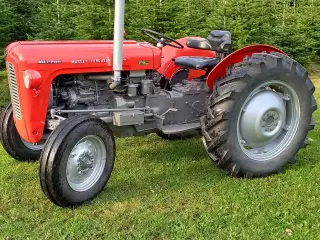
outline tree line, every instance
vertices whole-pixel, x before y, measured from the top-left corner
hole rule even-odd
[[[125,27],[128,39],[143,40],[150,40],[140,33],[140,28],[149,28],[166,34],[175,38],[187,36],[196,36],[207,37],[210,31],[216,29],[222,29],[231,31],[233,35],[233,45],[234,51],[248,44],[261,43],[274,45],[280,48],[291,56],[304,64],[320,60],[320,0],[314,0],[178,0],[126,0],[126,12]],[[2,11],[0,18],[0,50],[2,53],[9,42],[20,40],[36,40],[98,39],[113,39],[114,0],[0,0],[0,7]]]

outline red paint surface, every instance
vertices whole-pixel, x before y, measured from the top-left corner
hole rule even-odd
[[[231,64],[235,64],[241,62],[247,56],[253,56],[251,55],[255,53],[268,52],[266,53],[275,52],[279,52],[285,54],[285,53],[278,49],[272,46],[260,44],[256,45],[253,45],[247,46],[232,53],[225,58],[211,71],[207,78],[207,83],[208,87],[212,90],[213,89],[214,83],[217,79],[222,78],[225,76],[228,68]]]

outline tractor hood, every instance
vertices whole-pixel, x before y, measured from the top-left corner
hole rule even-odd
[[[51,94],[52,81],[58,76],[66,74],[77,74],[94,73],[113,72],[113,41],[28,41],[26,42],[16,42],[9,45],[6,50],[6,58],[9,84],[13,106],[15,113],[15,123],[21,137],[27,141],[32,142],[37,142],[41,139],[45,123],[49,101],[49,97]],[[123,48],[123,71],[140,71],[158,69],[161,64],[161,51],[149,43],[132,41],[124,41]]]
[[[7,57],[6,60],[19,65],[18,67],[20,71],[31,69],[39,71],[51,71],[50,75],[55,71],[61,71],[64,69],[75,69],[75,73],[90,72],[106,72],[113,71],[113,49],[114,45],[113,41],[27,41],[23,42],[16,42],[9,45],[6,50]],[[124,71],[139,70],[156,69],[160,67],[161,57],[161,50],[146,42],[127,41],[124,41],[123,68]]]

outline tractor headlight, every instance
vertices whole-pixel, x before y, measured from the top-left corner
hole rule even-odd
[[[38,71],[34,70],[27,70],[23,72],[23,76],[25,87],[28,89],[32,89],[36,88],[40,86],[42,82],[42,78],[40,73]]]

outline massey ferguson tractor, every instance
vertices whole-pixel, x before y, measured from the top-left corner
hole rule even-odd
[[[262,177],[281,172],[287,163],[293,163],[299,150],[307,145],[307,133],[314,128],[313,113],[317,107],[314,95],[315,88],[305,68],[277,48],[266,45],[250,45],[232,53],[231,32],[218,30],[212,31],[207,38],[189,37],[176,40],[157,32],[147,29],[141,31],[155,41],[155,46],[146,42],[123,40],[124,24],[124,0],[117,0],[115,7],[114,41],[28,41],[11,43],[6,50],[6,63],[12,103],[4,110],[1,119],[1,143],[8,154],[20,161],[40,161],[39,173],[42,190],[52,202],[62,207],[72,207],[77,206],[93,198],[103,190],[110,177],[115,160],[116,150],[114,137],[143,136],[154,132],[164,139],[182,139],[202,133],[203,144],[209,156],[218,167],[233,176],[244,177]]]

